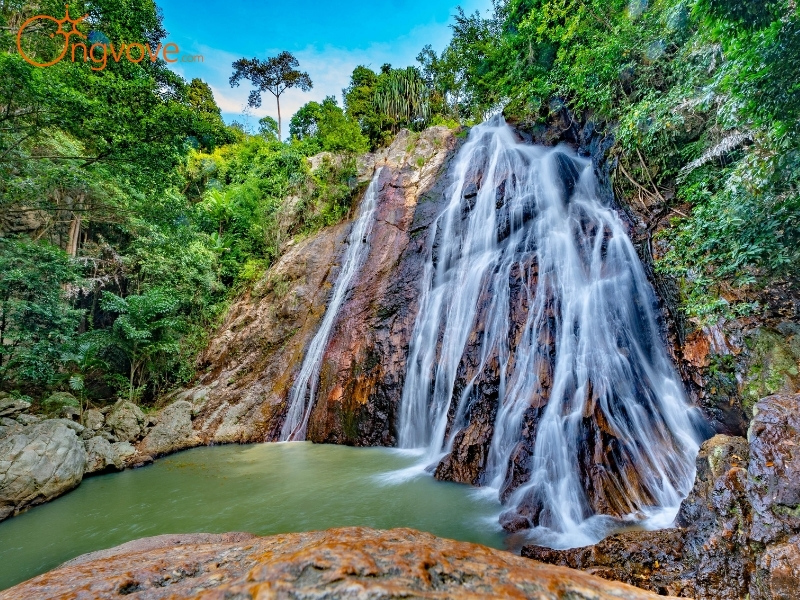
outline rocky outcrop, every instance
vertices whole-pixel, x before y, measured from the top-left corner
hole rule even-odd
[[[370,252],[353,282],[348,299],[340,310],[324,354],[316,404],[310,416],[307,438],[316,442],[361,445],[395,446],[396,414],[402,394],[407,356],[420,296],[420,278],[423,271],[430,226],[441,210],[446,189],[445,164],[456,142],[449,130],[440,127],[431,129],[418,136],[406,132],[399,136],[376,166],[383,166],[379,182],[381,186],[370,243]]]
[[[360,445],[394,445],[394,413],[401,396],[406,355],[417,306],[420,273],[423,266],[428,227],[439,211],[444,183],[440,176],[457,140],[447,128],[436,127],[419,134],[402,131],[389,148],[360,159],[361,180],[370,180],[376,167],[383,167],[379,182],[380,194],[370,241],[370,253],[353,282],[325,350],[316,403],[308,427],[308,440]],[[343,223],[290,246],[280,260],[251,291],[234,305],[201,359],[201,374],[196,386],[175,396],[202,406],[194,425],[206,443],[277,440],[286,410],[288,393],[300,367],[306,349],[324,315],[328,298],[339,271],[339,263],[351,224]]]
[[[143,434],[145,423],[145,416],[142,410],[132,402],[123,400],[119,400],[114,406],[106,418],[106,424],[118,441],[129,442],[137,440]]]
[[[12,418],[16,417],[30,409],[31,405],[28,401],[6,398],[4,399],[0,399],[0,418]]]
[[[4,437],[0,433],[0,520],[17,513],[26,508],[52,499],[77,486],[82,479],[86,465],[86,451],[74,428],[65,420],[55,419],[25,427],[21,426],[8,432]]]
[[[136,448],[128,442],[120,442],[112,443],[100,436],[95,436],[85,442],[87,457],[86,469],[84,475],[90,475],[121,470],[128,466],[133,466],[133,460],[137,452]]]
[[[201,440],[193,428],[192,417],[195,407],[189,401],[181,400],[169,405],[161,411],[156,419],[156,423],[138,446],[140,452],[147,455],[158,456],[196,446],[201,444]]]
[[[749,596],[751,600],[797,598],[800,582],[800,449],[800,395],[777,395],[762,399],[756,406],[747,439],[718,434],[703,445],[697,459],[697,474],[694,488],[682,505],[674,529],[650,532],[629,532],[609,537],[595,546],[560,551],[534,546],[523,547],[523,555],[538,560],[582,569],[603,577],[626,582],[655,592],[700,599],[733,600]]]
[[[120,399],[113,407],[85,410],[82,424],[70,419],[44,419],[40,416],[28,414],[30,403],[0,397],[0,405],[7,416],[0,417],[0,521],[30,507],[57,497],[77,486],[83,477],[150,464],[155,457],[198,445],[202,442],[192,424],[197,406],[185,401],[174,402],[154,415],[147,416],[134,404]]]
[[[297,533],[261,538],[245,534],[195,534],[162,536],[135,541],[112,549],[80,557],[52,571],[0,593],[0,598],[107,599],[123,597],[148,600],[201,598],[387,599],[398,598],[459,599],[498,598],[541,600],[600,600],[611,599],[642,600],[660,597],[626,585],[607,581],[578,571],[532,562],[512,554],[469,543],[451,541],[409,529],[378,531],[365,528],[347,528],[319,532]]]

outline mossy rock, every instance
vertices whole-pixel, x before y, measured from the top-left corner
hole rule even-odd
[[[59,411],[64,407],[71,407],[80,408],[80,403],[75,396],[68,392],[55,392],[42,401],[42,406],[45,411],[49,413],[55,413]]]
[[[800,386],[800,335],[792,333],[788,336],[766,329],[760,329],[746,341],[750,352],[750,358],[742,386],[743,407],[751,415],[754,404],[760,399],[778,393],[790,393],[798,391]]]

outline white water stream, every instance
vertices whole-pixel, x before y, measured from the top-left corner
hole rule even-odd
[[[591,544],[629,522],[645,527],[668,527],[692,484],[699,439],[695,410],[686,401],[681,383],[667,355],[655,317],[655,296],[618,214],[599,200],[591,163],[565,147],[550,148],[521,144],[499,115],[473,129],[454,162],[448,205],[434,224],[421,289],[420,309],[411,341],[399,423],[399,446],[425,450],[427,464],[435,464],[452,448],[454,436],[466,425],[476,381],[490,360],[499,363],[498,405],[484,481],[499,492],[507,480],[512,454],[526,434],[531,451],[527,480],[505,499],[507,507],[536,506],[531,539],[554,548]],[[593,506],[580,465],[586,462],[586,438],[597,439],[600,420],[614,447],[595,444],[595,464],[605,464],[605,481],[625,500],[621,518],[607,516]],[[479,334],[479,365],[472,380],[457,386],[458,370],[481,310],[483,325]],[[523,432],[525,417],[532,407],[538,409],[534,434]],[[522,302],[524,323],[514,322],[509,314]],[[522,275],[523,295],[514,295],[512,281]]]
[[[288,412],[281,433],[280,441],[305,441],[308,421],[314,405],[323,355],[340,309],[349,291],[354,278],[369,252],[369,238],[374,222],[374,216],[378,194],[378,184],[381,168],[378,167],[360,205],[360,213],[350,232],[340,272],[334,286],[332,294],[320,327],[309,346],[299,373],[290,391]]]

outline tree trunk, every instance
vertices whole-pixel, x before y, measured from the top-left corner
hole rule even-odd
[[[278,140],[282,142],[282,132],[281,119],[280,102],[279,95],[276,95],[277,106],[278,114]]]
[[[129,388],[129,401],[133,403],[134,389],[135,365],[136,365],[135,358],[135,354],[131,359],[130,375]]]
[[[74,213],[74,215],[70,226],[69,237],[67,247],[67,253],[73,258],[77,255],[78,243],[80,236],[82,216],[81,213]]]

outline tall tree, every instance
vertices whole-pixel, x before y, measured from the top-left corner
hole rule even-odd
[[[307,72],[298,71],[299,62],[291,53],[284,51],[275,57],[271,57],[264,61],[256,58],[250,59],[241,58],[232,64],[234,71],[229,81],[232,87],[236,87],[243,78],[249,80],[253,86],[248,98],[248,105],[255,108],[261,107],[261,92],[269,91],[276,99],[278,112],[278,133],[280,138],[281,132],[280,95],[289,88],[296,87],[304,91],[308,91],[314,86]]]

